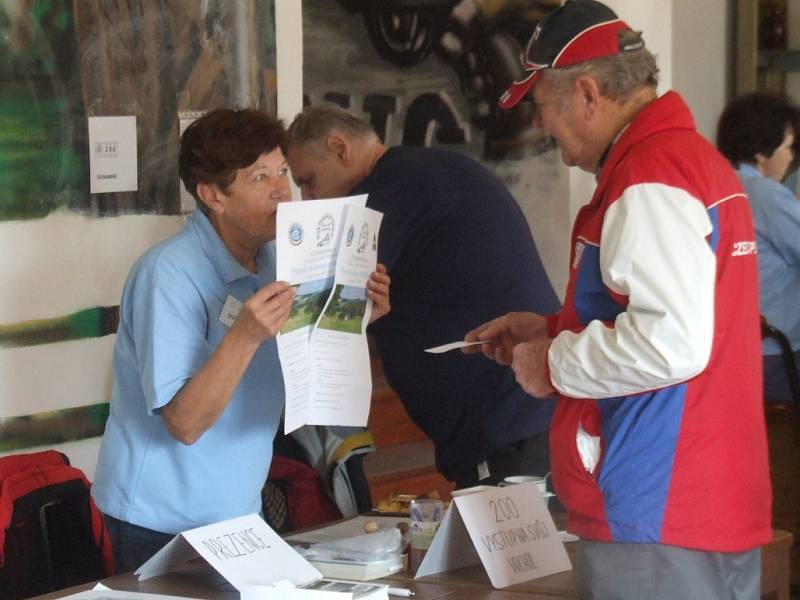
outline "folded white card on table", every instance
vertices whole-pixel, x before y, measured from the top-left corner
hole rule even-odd
[[[293,549],[255,513],[241,517],[186,531],[179,534],[135,572],[142,581],[168,572],[193,558],[202,557],[232,585],[239,591],[246,585],[271,585],[288,577],[295,586],[307,585],[322,578],[322,574]]]

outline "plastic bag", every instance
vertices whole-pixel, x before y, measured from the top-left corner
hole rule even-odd
[[[396,526],[389,526],[372,533],[326,542],[311,544],[308,548],[298,549],[306,559],[321,558],[332,560],[349,560],[361,562],[384,560],[402,552],[403,546],[402,534]]]

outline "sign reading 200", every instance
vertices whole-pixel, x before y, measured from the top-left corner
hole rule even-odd
[[[513,519],[519,518],[519,513],[514,501],[509,497],[493,500],[488,503],[493,510],[495,515],[495,521],[499,523]]]

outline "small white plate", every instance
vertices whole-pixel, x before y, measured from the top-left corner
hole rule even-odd
[[[451,491],[451,496],[455,497],[465,495],[482,492],[490,490],[497,489],[496,486],[480,485]]]

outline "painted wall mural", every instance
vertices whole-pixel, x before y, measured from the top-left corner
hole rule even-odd
[[[334,102],[370,122],[383,140],[389,144],[445,146],[466,153],[484,164],[506,183],[523,209],[555,289],[561,291],[565,286],[568,243],[560,232],[569,231],[569,212],[565,195],[566,174],[549,138],[540,129],[532,127],[532,105],[524,102],[510,111],[499,111],[495,102],[511,81],[522,76],[519,56],[540,19],[561,3],[556,0],[303,0],[304,62],[304,103]]]
[[[5,0],[0,3],[0,297],[0,453],[101,435],[104,426],[111,385],[111,357],[122,285],[132,262],[149,247],[179,229],[182,223],[177,166],[179,116],[220,106],[256,106],[276,114],[274,1],[270,0],[80,0]],[[90,194],[87,117],[130,115],[137,117],[137,191]]]

